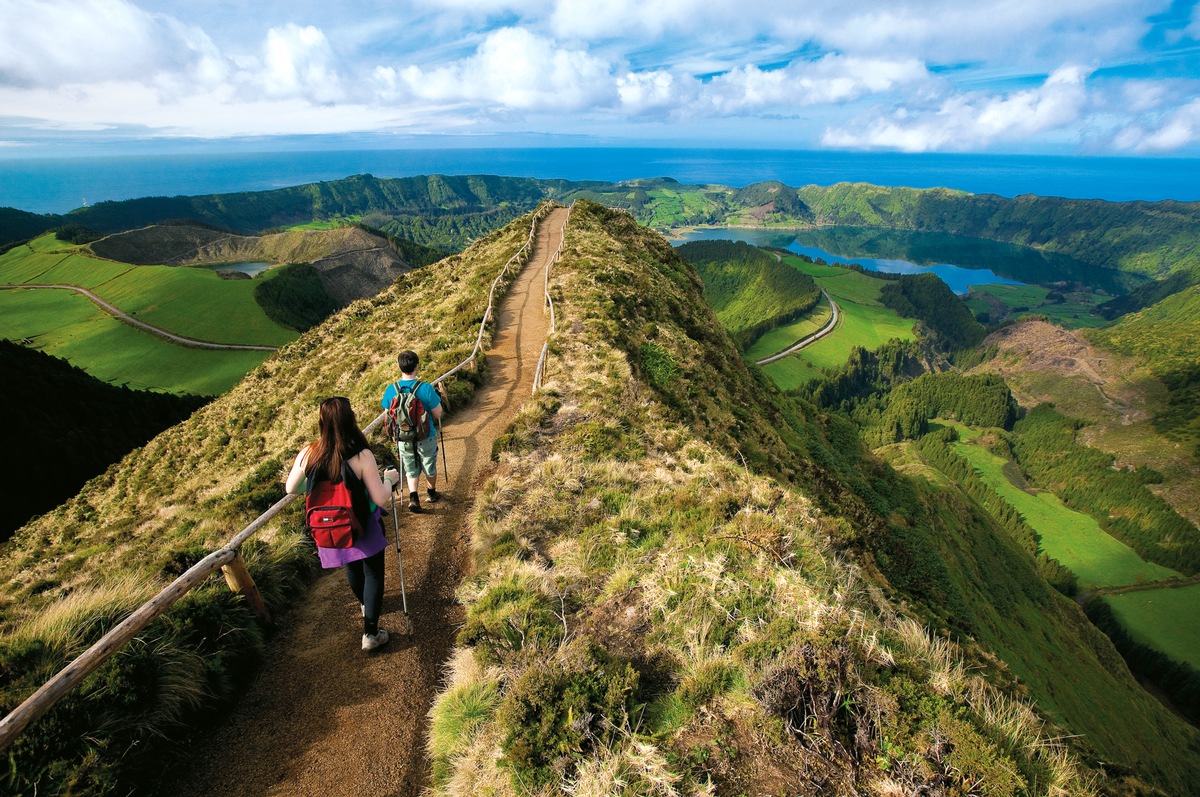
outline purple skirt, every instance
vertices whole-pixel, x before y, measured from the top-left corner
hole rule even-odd
[[[377,508],[371,515],[363,534],[350,548],[333,548],[317,547],[318,556],[322,567],[328,569],[337,568],[349,563],[370,557],[385,549],[388,545],[387,539],[382,529],[381,516],[381,511]]]

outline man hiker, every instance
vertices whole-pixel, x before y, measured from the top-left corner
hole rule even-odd
[[[407,350],[400,353],[397,359],[401,374],[400,380],[388,386],[382,398],[382,406],[389,411],[389,429],[397,442],[398,450],[409,488],[409,511],[421,512],[419,496],[419,478],[422,473],[426,475],[428,500],[432,503],[438,501],[442,495],[436,490],[438,442],[437,432],[444,410],[444,402],[440,384],[437,388],[416,378],[420,359],[414,351]],[[417,431],[411,433],[407,427],[410,422]],[[419,417],[423,412],[425,419]]]

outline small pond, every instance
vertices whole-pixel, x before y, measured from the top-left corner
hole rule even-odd
[[[236,271],[254,277],[276,265],[270,262],[241,262],[237,263],[231,263],[217,264],[202,266],[206,269],[216,271]]]

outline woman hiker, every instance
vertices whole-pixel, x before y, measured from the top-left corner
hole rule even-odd
[[[385,554],[388,544],[380,522],[381,510],[400,480],[399,471],[389,467],[380,478],[374,456],[358,425],[349,400],[344,397],[330,397],[321,402],[318,423],[319,437],[298,453],[286,481],[287,493],[301,493],[323,479],[336,485],[344,480],[351,493],[354,513],[361,527],[349,547],[324,547],[318,544],[317,551],[322,566],[328,569],[344,567],[350,587],[362,606],[363,618],[362,650],[375,650],[388,642],[390,634],[379,626],[384,588]]]

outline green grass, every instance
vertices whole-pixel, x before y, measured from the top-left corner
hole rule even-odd
[[[990,284],[972,287],[975,293],[987,293],[998,299],[1011,310],[1015,312],[1014,317],[1019,318],[1034,315],[1046,316],[1059,325],[1070,329],[1086,327],[1091,328],[1104,326],[1108,321],[1095,312],[1095,307],[1110,297],[1085,291],[1065,293],[1063,302],[1047,302],[1046,298],[1052,289],[1038,285]],[[964,300],[974,315],[990,311],[989,305],[981,299],[971,298]],[[1018,312],[1015,308],[1027,308]]]
[[[132,266],[77,253],[77,247],[61,245],[52,234],[35,240],[30,246],[17,247],[0,257],[0,284],[50,283],[75,285],[93,290],[100,297],[146,322],[184,336],[220,343],[280,345],[295,339],[296,333],[272,322],[254,300],[255,280],[223,280],[212,270],[158,266]],[[271,279],[276,275],[268,271],[261,279]]]
[[[979,445],[960,442],[955,445],[955,450],[972,464],[986,484],[1012,506],[1041,537],[1041,549],[1048,555],[1060,561],[1077,575],[1080,587],[1086,589],[1102,585],[1111,586],[1158,581],[1179,575],[1176,571],[1142,560],[1131,548],[1107,534],[1092,517],[1070,509],[1056,496],[1047,492],[1029,493],[1015,486],[1005,474],[1004,470],[1009,461],[988,451]],[[964,438],[970,436],[959,426],[960,433]]]
[[[1122,625],[1136,641],[1159,650],[1172,658],[1200,669],[1200,633],[1196,621],[1200,614],[1200,584],[1185,587],[1144,590],[1104,596],[1105,601],[1109,603]]]
[[[805,317],[791,323],[776,328],[762,335],[745,351],[745,357],[750,360],[757,360],[774,354],[785,349],[822,328],[830,317],[829,302],[822,297],[814,308]]]
[[[334,229],[358,222],[363,218],[359,215],[354,215],[319,221],[313,221],[301,224],[290,225],[285,229],[292,230],[329,230]]]
[[[834,332],[790,357],[763,367],[764,371],[783,389],[791,389],[821,375],[824,370],[842,365],[857,345],[872,351],[893,338],[908,340],[914,339],[913,322],[880,305],[878,299],[883,281],[849,269],[812,264],[797,257],[785,257],[783,262],[808,274],[833,297],[841,309],[841,321]]]
[[[71,362],[101,380],[133,388],[211,395],[225,393],[246,373],[263,361],[270,352],[201,350],[174,345],[122,323],[102,312],[84,297],[73,292],[53,290],[2,290],[0,294],[0,336],[16,340],[30,338],[38,349]]]
[[[214,272],[206,269],[142,266],[96,288],[97,294],[139,319],[179,334],[213,342],[278,346],[295,339],[298,334],[271,321],[254,299],[254,290],[259,280],[223,280]],[[268,271],[258,279],[275,279],[279,271]]]

